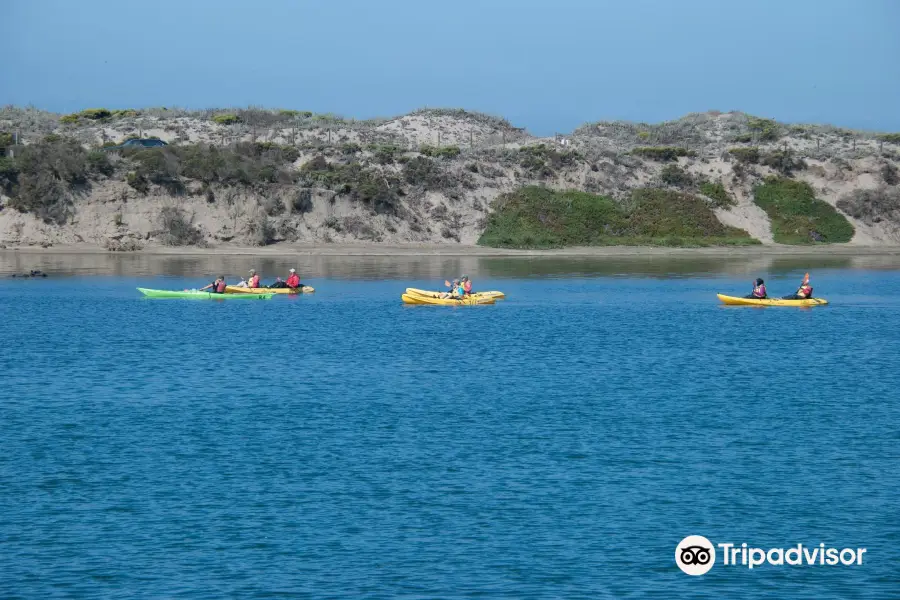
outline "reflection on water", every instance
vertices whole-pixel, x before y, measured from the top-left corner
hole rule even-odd
[[[243,276],[251,267],[261,271],[267,281],[279,275],[286,276],[289,268],[295,268],[306,278],[363,279],[441,279],[460,274],[489,278],[578,277],[626,275],[652,277],[688,276],[701,274],[747,276],[806,270],[839,269],[871,269],[900,270],[900,255],[846,256],[735,257],[693,256],[570,257],[488,257],[466,256],[324,256],[300,255],[293,257],[222,255],[82,254],[66,254],[2,251],[0,255],[0,274],[22,273],[34,269],[57,275],[176,276],[186,277],[226,275],[229,279]]]

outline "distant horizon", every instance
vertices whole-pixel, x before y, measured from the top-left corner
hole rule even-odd
[[[330,112],[362,120],[405,114],[419,107],[458,106],[504,118],[540,137],[569,131],[598,119],[658,123],[721,106],[787,123],[831,124],[862,131],[900,131],[900,35],[900,3],[893,0],[791,0],[759,0],[747,6],[710,0],[558,0],[551,4],[543,0],[462,0],[449,4],[404,0],[337,0],[327,3],[304,0],[271,0],[254,6],[242,0],[157,0],[152,4],[106,0],[79,3],[66,0],[2,0],[0,20],[6,24],[0,74],[0,104],[32,105],[67,114],[83,107],[169,106],[178,103],[186,107],[295,106],[318,113]]]
[[[748,111],[737,109],[728,110],[710,109],[703,111],[690,111],[677,117],[655,121],[645,120],[601,118],[586,121],[568,130],[558,130],[548,133],[536,133],[529,127],[520,125],[503,115],[465,106],[446,106],[437,105],[417,107],[406,112],[365,117],[338,113],[334,111],[309,111],[316,115],[332,115],[343,120],[361,122],[377,120],[388,120],[402,117],[424,110],[460,110],[506,120],[514,128],[522,129],[536,137],[547,137],[557,134],[568,134],[583,126],[606,122],[610,124],[614,122],[653,125],[675,122],[692,115],[699,115],[715,113],[724,114],[736,113],[761,118],[772,119],[783,125],[800,125],[830,127],[863,133],[896,133],[896,130],[855,127],[833,122],[790,121],[768,115],[752,113]],[[270,111],[293,110],[302,112],[309,109],[284,106],[263,106],[259,105],[239,106],[226,106],[190,107],[178,105],[160,106],[124,106],[110,105],[78,107],[72,110],[57,111],[29,104],[3,104],[2,108],[31,109],[51,114],[62,116],[92,109],[127,110],[145,111],[150,110],[180,110],[188,112],[254,110]]]

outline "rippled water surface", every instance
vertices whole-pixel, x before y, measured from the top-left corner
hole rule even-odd
[[[135,287],[179,289],[205,284],[215,273],[240,274],[248,267],[284,271],[291,259],[0,256],[0,270],[49,269],[47,280],[0,279],[3,344],[0,354],[0,597],[492,597],[501,598],[692,597],[896,597],[900,586],[900,265],[889,260],[639,261],[410,258],[306,258],[297,263],[316,295],[227,302],[142,299]],[[675,545],[688,534],[765,548],[804,545],[868,548],[863,566],[724,567],[696,579],[680,573],[674,562]],[[464,269],[476,278],[476,287],[506,291],[508,299],[491,307],[403,307],[398,297],[405,287],[430,287]],[[751,277],[764,276],[771,292],[788,293],[808,267],[817,291],[832,305],[809,310],[721,307],[715,292],[747,293]]]

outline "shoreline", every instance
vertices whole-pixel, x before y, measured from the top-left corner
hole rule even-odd
[[[576,247],[546,250],[521,250],[458,245],[422,244],[280,244],[264,247],[221,246],[212,248],[155,246],[129,252],[116,252],[86,244],[62,245],[45,248],[37,246],[23,246],[0,249],[0,254],[32,254],[51,255],[68,254],[91,255],[230,256],[282,257],[287,256],[398,256],[489,257],[525,258],[560,257],[723,257],[826,256],[900,256],[900,245],[869,246],[848,244],[832,245],[798,246],[773,244],[746,246],[719,246],[694,248],[635,246],[608,246]]]

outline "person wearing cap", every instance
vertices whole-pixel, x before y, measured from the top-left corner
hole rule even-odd
[[[290,274],[288,278],[285,283],[290,288],[295,290],[299,288],[301,285],[299,277],[296,273],[296,269],[292,268],[289,271]]]
[[[462,286],[464,291],[464,295],[472,295],[472,285],[471,281],[467,275],[462,275],[461,280]]]
[[[260,278],[255,269],[250,269],[250,277],[248,281],[248,288],[260,288]]]
[[[763,279],[757,278],[754,283],[754,286],[751,294],[745,297],[751,299],[767,299],[767,293]]]

